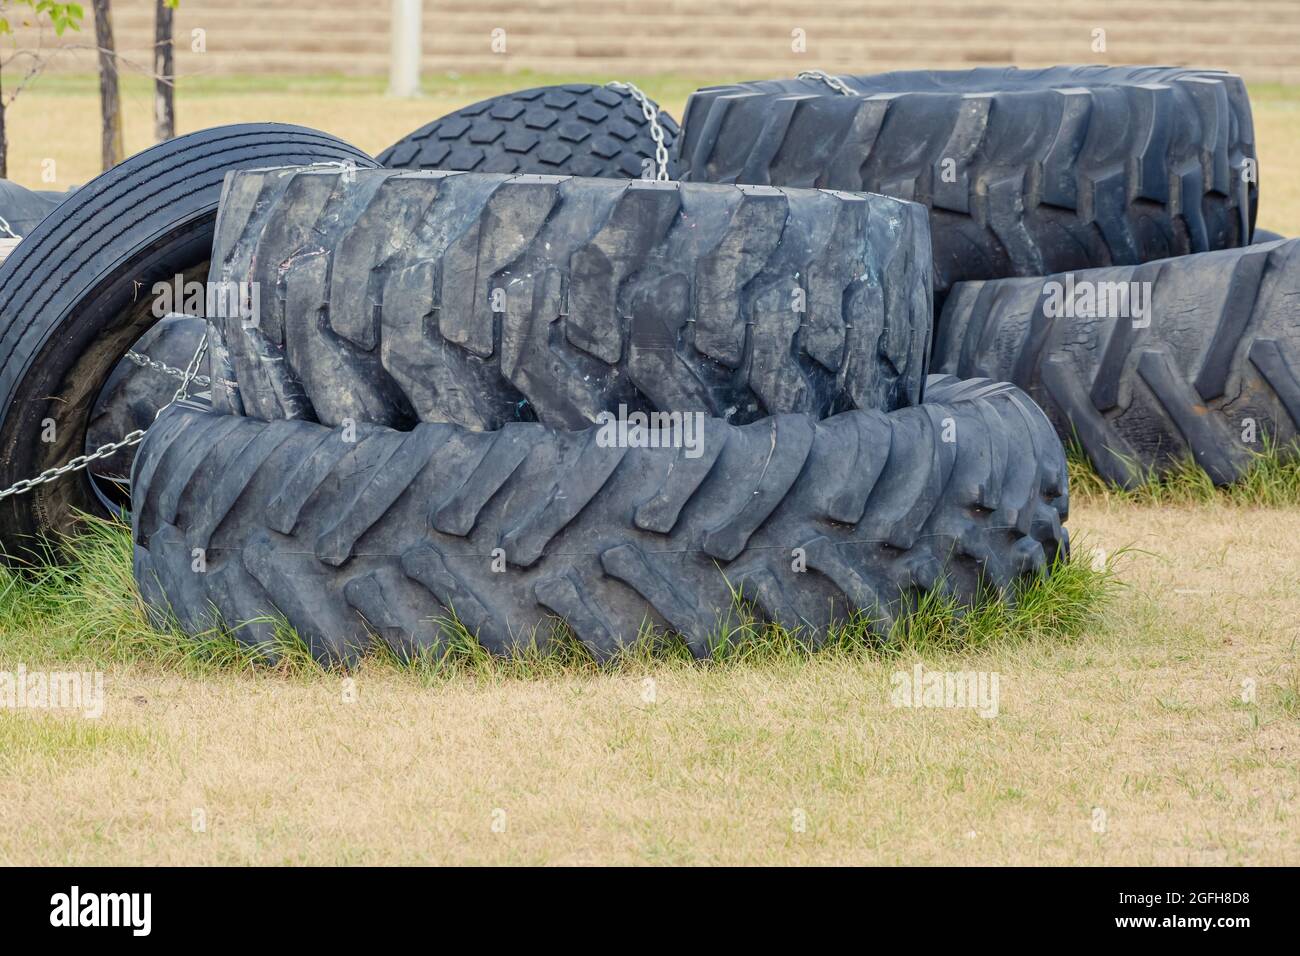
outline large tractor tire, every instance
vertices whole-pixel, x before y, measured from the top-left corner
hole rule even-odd
[[[133,472],[135,573],[148,605],[196,634],[223,623],[253,646],[272,641],[276,619],[285,618],[321,661],[351,661],[376,639],[407,655],[437,645],[456,621],[491,652],[508,654],[534,642],[545,647],[557,620],[571,628],[597,659],[610,658],[649,628],[680,633],[695,655],[708,656],[723,635],[738,592],[760,620],[778,622],[815,643],[833,626],[858,617],[880,634],[932,587],[965,604],[1042,574],[1066,554],[1067,478],[1062,446],[1041,410],[1010,385],[937,379],[929,385],[930,403],[893,412],[850,411],[822,421],[807,415],[777,415],[742,427],[711,418],[681,447],[611,446],[596,428],[574,432],[526,422],[483,433],[448,424],[421,424],[406,433],[368,424],[335,428],[304,421],[265,422],[180,404],[169,409],[145,438]]]
[[[534,88],[495,97],[468,106],[417,129],[379,155],[379,163],[390,168],[565,175],[617,178],[653,178],[657,172],[656,146],[641,108],[627,91],[583,84]],[[658,116],[670,160],[674,153],[679,127],[671,117],[659,110]],[[675,166],[669,165],[669,177],[675,179]]]
[[[1283,241],[1159,261],[1139,266],[1091,270],[1044,278],[965,283],[954,287],[941,316],[933,361],[936,370],[964,376],[987,375],[1015,382],[1043,406],[1064,438],[1078,440],[1103,478],[1128,487],[1191,459],[1218,484],[1237,479],[1269,439],[1283,449],[1300,438],[1300,239]]]
[[[76,190],[22,240],[0,268],[0,489],[83,455],[92,413],[108,376],[129,348],[161,317],[152,291],[156,283],[203,282],[206,278],[219,197],[226,174],[235,169],[293,164],[332,163],[362,167],[376,165],[367,155],[326,133],[280,124],[239,124],[188,134],[144,150]],[[78,513],[109,514],[118,505],[82,471],[0,500],[0,550],[11,558],[48,554],[46,543],[76,530]]]
[[[1250,242],[1256,214],[1258,173],[1252,117],[1245,87],[1239,76],[1217,71],[1159,67],[1066,66],[1035,70],[984,68],[966,71],[914,71],[838,78],[853,94],[848,96],[817,78],[754,82],[700,89],[688,103],[679,147],[682,180],[872,191],[925,203],[932,211],[936,287],[942,294],[956,281],[1039,275],[1105,265],[1131,265],[1171,256],[1244,246]]]
[[[300,419],[334,425],[350,420],[406,429],[418,422],[448,422],[480,430],[528,419],[563,428],[585,428],[604,410],[700,411],[741,424],[784,411],[824,416],[852,408],[890,409],[919,402],[933,314],[925,209],[885,197],[803,190],[545,176],[365,170],[281,169],[232,176],[219,218],[212,265],[213,282],[257,284],[262,313],[255,323],[230,313],[213,329],[214,408],[267,420]]]

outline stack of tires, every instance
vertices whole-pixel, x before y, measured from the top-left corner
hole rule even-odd
[[[172,610],[187,631],[244,621],[243,639],[265,643],[283,616],[322,659],[352,659],[376,639],[411,654],[463,627],[494,653],[545,643],[561,621],[601,660],[652,630],[678,632],[701,657],[714,650],[739,594],[756,615],[818,640],[838,623],[864,619],[881,633],[932,587],[965,604],[1047,570],[1066,550],[1065,457],[1047,419],[1018,389],[982,380],[924,379],[932,317],[932,277],[925,209],[887,197],[814,190],[534,175],[295,168],[237,173],[228,180],[213,244],[212,279],[261,287],[261,314],[213,317],[209,329],[214,384],[211,408],[176,406],[149,432],[134,466],[133,513],[137,578],[151,606]]]
[[[1233,482],[1267,446],[1290,447],[1300,434],[1300,328],[1295,304],[1300,287],[1300,242],[1255,233],[1259,177],[1250,107],[1242,80],[1222,71],[1095,66],[900,73],[748,83],[700,90],[689,103],[679,143],[682,179],[873,191],[924,203],[931,209],[936,281],[935,371],[1007,380],[1027,390],[1045,408],[1063,438],[1077,442],[1104,478],[1129,487],[1193,460],[1218,484]]]
[[[208,232],[185,245],[187,271],[207,271],[210,286],[256,290],[256,307],[207,315],[205,403],[177,402],[150,428],[131,469],[130,490],[137,578],[149,606],[195,634],[221,625],[262,646],[285,620],[322,660],[352,660],[378,641],[407,656],[467,632],[496,654],[547,643],[562,623],[603,661],[651,631],[679,633],[700,657],[718,647],[743,600],[747,613],[817,642],[844,623],[884,634],[931,589],[961,604],[1011,595],[1068,554],[1065,440],[1078,442],[1105,478],[1130,485],[1191,458],[1220,483],[1235,480],[1267,442],[1290,443],[1300,427],[1298,243],[1256,233],[1258,174],[1249,104],[1239,78],[1221,72],[1167,68],[1058,67],[765,81],[697,91],[679,128],[664,116],[654,136],[628,89],[546,86],[475,104],[412,133],[373,162],[342,144],[312,141],[319,159],[216,164],[193,214]],[[97,382],[147,320],[116,299],[95,311],[75,289],[64,296],[81,324],[43,317],[8,335],[32,356],[72,328],[59,383]],[[98,352],[83,341],[95,327],[114,335]],[[20,424],[54,407],[26,399]],[[83,418],[95,385],[74,389]],[[226,176],[215,225],[213,183]],[[107,395],[133,394],[125,377]]]

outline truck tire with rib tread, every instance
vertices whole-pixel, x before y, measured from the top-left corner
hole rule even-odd
[[[498,96],[465,107],[419,128],[377,156],[384,167],[403,169],[427,169],[503,173],[526,173],[621,178],[654,178],[656,147],[641,109],[629,93],[604,86],[572,84],[534,88]],[[680,131],[672,117],[660,111],[658,116],[670,158]],[[669,177],[675,179],[675,170],[670,162]]]
[[[226,173],[239,168],[332,162],[374,166],[369,156],[328,134],[296,126],[260,122],[219,127],[177,137],[136,154],[71,193],[25,237],[0,267],[0,489],[83,454],[90,418],[102,386],[125,353],[156,321],[154,283],[202,282],[207,274],[217,205]],[[83,471],[0,501],[0,554],[47,554],[40,539],[55,539],[76,529],[78,513],[107,514],[109,510]]]
[[[965,376],[987,375],[1015,382],[1041,404],[1065,438],[1076,438],[1102,477],[1128,487],[1191,458],[1219,485],[1238,479],[1268,435],[1277,447],[1290,446],[1300,435],[1300,328],[1296,303],[1300,301],[1300,239],[1284,241],[1067,275],[958,284],[949,296],[940,319],[933,361],[935,370]],[[1148,303],[1141,317],[1115,316],[1118,310],[1099,304],[1135,287]],[[1081,301],[1088,289],[1098,304],[1083,316],[1060,317],[1058,303]]]
[[[936,379],[928,387],[934,402],[890,413],[854,410],[821,421],[805,415],[778,415],[742,427],[705,419],[699,442],[673,447],[612,447],[595,428],[573,432],[525,422],[482,433],[444,424],[422,424],[407,433],[359,423],[354,434],[303,421],[264,421],[174,405],[145,437],[133,474],[138,501],[133,511],[136,577],[149,606],[198,634],[223,621],[252,645],[271,641],[276,616],[285,617],[320,660],[351,660],[376,636],[404,654],[436,644],[451,614],[490,651],[501,654],[549,637],[547,622],[559,617],[600,660],[615,654],[649,626],[681,634],[695,655],[706,656],[738,589],[760,618],[798,629],[815,641],[832,625],[863,611],[879,633],[935,586],[964,604],[1045,572],[1066,554],[1067,479],[1063,450],[1048,420],[1020,391],[1003,384]]]
[[[1258,175],[1252,119],[1246,88],[1238,76],[1220,71],[1162,67],[1061,66],[1037,70],[982,68],[966,71],[910,71],[841,78],[857,95],[842,95],[818,79],[760,81],[698,90],[688,101],[680,144],[681,179],[875,191],[924,203],[931,208],[937,289],[943,292],[956,281],[1039,275],[1073,269],[1138,263],[1172,256],[1248,245],[1257,209]]]
[[[931,331],[932,298],[926,214],[922,207],[892,199],[821,191],[564,177],[378,170],[279,169],[243,173],[230,179],[214,242],[212,280],[260,288],[260,320],[250,323],[229,310],[210,336],[217,379],[237,382],[237,392],[217,382],[212,398],[217,411],[336,424],[349,419],[405,429],[422,420],[490,430],[520,419],[579,429],[624,403],[632,410],[695,411],[741,423],[782,411],[826,415],[853,407],[890,409],[919,401]]]

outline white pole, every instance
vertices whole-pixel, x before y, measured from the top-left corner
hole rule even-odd
[[[422,0],[392,0],[390,71],[389,95],[400,97],[414,97],[420,95],[420,69],[422,50]]]

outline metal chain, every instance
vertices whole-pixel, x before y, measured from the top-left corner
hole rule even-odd
[[[797,78],[819,80],[841,94],[851,96],[859,95],[839,78],[820,70],[808,70],[797,73]]]
[[[153,359],[146,355],[131,350],[126,353],[125,357],[134,364],[142,368],[148,368],[159,372],[170,377],[183,380],[185,376],[185,370],[175,368]],[[200,375],[195,375],[192,380],[195,385],[206,387],[211,385],[211,380],[208,376]]]
[[[21,240],[21,236],[14,232],[9,222],[2,216],[0,216],[0,229],[10,237],[16,240]]]
[[[118,442],[104,445],[91,453],[75,457],[64,465],[44,471],[34,478],[21,480],[0,492],[0,501],[10,496],[23,494],[35,487],[55,480],[63,475],[83,469],[96,460],[108,457],[122,449],[139,443],[145,436],[145,430],[137,430],[130,433]]]
[[[651,137],[655,144],[656,181],[664,182],[669,181],[669,158],[664,139],[664,132],[658,117],[659,110],[638,87],[629,82],[615,82],[606,83],[607,88],[620,92],[626,92],[640,107],[645,121],[648,125]]]
[[[196,350],[184,372],[184,376],[169,405],[188,397],[190,385],[198,380],[198,369],[206,352],[208,343],[207,333],[205,331]],[[169,406],[163,406],[155,414],[155,419]]]
[[[139,429],[131,432],[116,442],[103,445],[89,453],[77,456],[63,465],[45,470],[33,478],[20,480],[9,487],[0,491],[0,500],[25,493],[40,485],[51,482],[67,474],[84,469],[95,461],[109,457],[122,449],[136,445],[145,438],[146,430]],[[155,413],[155,420],[169,405],[188,397],[190,386],[205,376],[197,376],[197,370],[207,349],[207,337],[206,332],[182,376],[182,382],[169,402]]]

